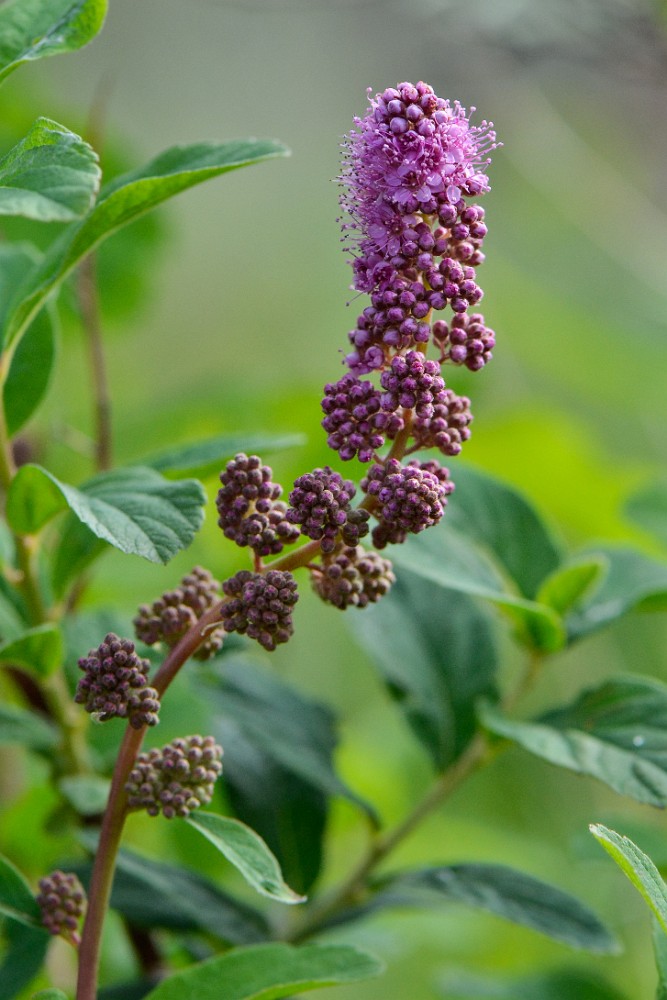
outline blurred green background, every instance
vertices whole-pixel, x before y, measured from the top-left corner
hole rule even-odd
[[[308,444],[269,459],[282,482],[331,459],[319,423],[321,386],[341,375],[341,351],[363,301],[348,306],[350,274],[339,240],[337,189],[340,138],[366,106],[365,92],[420,78],[494,122],[505,147],[496,152],[485,206],[490,230],[481,275],[486,319],[498,334],[494,363],[477,375],[453,372],[450,385],[471,396],[476,423],[464,457],[525,491],[574,549],[594,539],[628,540],[660,555],[657,545],[623,516],[624,499],[663,469],[667,443],[667,225],[667,21],[663,4],[624,0],[200,0],[114,0],[102,36],[83,53],[21,69],[0,94],[0,138],[5,149],[39,113],[103,138],[103,162],[134,165],[173,143],[254,136],[279,138],[292,148],[293,158],[240,171],[184,195],[159,215],[112,239],[101,261],[117,461],[134,460],[161,446],[241,429],[303,432]],[[639,900],[585,834],[588,822],[609,821],[667,862],[667,827],[661,815],[623,801],[596,785],[529,759],[516,751],[473,780],[399,852],[396,862],[482,860],[512,863],[578,893],[615,927],[628,946],[623,957],[593,961],[525,931],[462,910],[383,917],[346,933],[390,962],[386,979],[329,992],[339,1000],[457,996],[441,986],[443,972],[462,965],[494,974],[527,974],[538,966],[595,966],[633,999],[653,996],[649,925]],[[428,767],[336,612],[303,595],[293,642],[272,658],[281,673],[335,706],[342,716],[341,769],[354,787],[374,800],[387,820],[398,818],[428,778]],[[89,473],[90,398],[85,353],[72,311],[67,308],[61,362],[47,401],[26,432],[34,455],[72,483]],[[537,708],[621,669],[667,678],[665,623],[657,617],[634,615],[557,659],[532,701]],[[197,560],[223,576],[244,565],[243,554],[222,543],[215,525],[213,480],[207,527],[193,548],[165,569],[115,554],[105,556],[87,599],[117,607],[129,622],[138,602],[154,598]],[[361,845],[361,830],[349,806],[340,804],[332,816],[329,879]],[[195,842],[170,830],[149,835],[182,854]]]

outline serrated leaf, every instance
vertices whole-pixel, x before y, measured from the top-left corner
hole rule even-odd
[[[551,608],[520,596],[508,586],[507,580],[484,552],[468,537],[460,534],[446,522],[447,514],[443,523],[421,534],[409,537],[405,544],[392,549],[391,557],[400,569],[404,567],[442,587],[487,600],[504,612],[513,622],[521,639],[530,646],[546,652],[554,652],[565,644],[565,632],[560,616]]]
[[[119,852],[110,905],[135,925],[149,929],[158,928],[183,932],[204,931],[232,944],[253,944],[268,938],[270,933],[266,920],[260,912],[223,891],[202,875],[182,867],[162,862],[123,849]],[[91,868],[90,864],[77,863],[74,867],[84,884],[88,884]],[[94,851],[97,847],[96,839],[83,833],[79,839]]]
[[[30,927],[41,927],[41,919],[40,910],[27,881],[10,860],[0,854],[0,913],[12,919],[20,922]]]
[[[437,769],[443,769],[455,761],[465,749],[476,731],[474,704],[481,697],[494,698],[494,679],[497,663],[494,638],[488,616],[465,594],[435,585],[427,578],[401,568],[396,582],[387,596],[358,615],[353,610],[345,617],[377,666],[391,694],[395,698],[414,734],[430,754]]]
[[[575,641],[618,619],[628,612],[648,601],[655,601],[659,607],[667,598],[667,564],[651,558],[636,550],[619,547],[600,547],[586,555],[604,558],[608,565],[608,571],[602,583],[582,606],[567,616],[566,623],[569,641]]]
[[[286,434],[254,433],[240,434],[236,433],[222,435],[204,441],[182,445],[167,449],[145,459],[142,463],[160,472],[168,478],[179,478],[185,476],[204,478],[219,473],[226,462],[239,452],[254,453],[276,452],[304,445],[306,439],[304,434]]]
[[[658,921],[663,931],[667,934],[667,886],[650,858],[646,855],[628,838],[600,824],[593,824],[588,827],[594,836],[640,893]]]
[[[0,664],[15,665],[20,666],[34,673],[43,678],[50,676],[62,665],[64,653],[64,646],[61,631],[55,624],[43,624],[28,630],[18,637],[7,643],[0,645]]]
[[[544,579],[538,591],[536,599],[539,603],[552,607],[557,613],[562,615],[570,611],[575,605],[583,600],[601,581],[607,570],[607,560],[601,555],[596,557],[582,558],[559,567]]]
[[[29,927],[21,923],[10,921],[4,930],[5,950],[0,967],[0,1000],[13,1000],[17,994],[33,980],[42,967],[51,936],[45,930]]]
[[[141,168],[117,178],[104,188],[91,212],[80,222],[71,224],[49,249],[40,265],[34,268],[16,292],[10,307],[4,329],[0,332],[5,343],[11,345],[22,333],[53,292],[82,259],[109,235],[171,197],[206,180],[238,168],[287,154],[286,148],[279,143],[269,140],[240,140],[221,144],[206,143],[169,149]]]
[[[503,716],[498,710],[488,705],[481,708],[479,717],[486,728],[517,743],[532,753],[558,766],[596,778],[619,793],[658,807],[667,805],[667,685],[652,679],[628,677],[615,679],[583,693],[569,706],[546,714],[534,722],[523,722]]]
[[[58,733],[52,725],[35,713],[9,705],[0,705],[0,744],[20,744],[30,749],[41,751],[53,748],[59,741]]]
[[[101,175],[97,156],[92,147],[77,135],[58,123],[46,118],[38,118],[27,135],[0,160],[0,215],[20,216],[45,222],[68,222],[81,217],[91,208],[100,183]]]
[[[3,400],[8,433],[11,437],[15,436],[36,411],[43,399],[49,386],[56,357],[58,326],[57,312],[52,304],[47,304],[27,329],[11,359],[9,371],[3,389]]]
[[[149,994],[147,1000],[275,1000],[322,987],[354,982],[378,975],[384,970],[378,960],[364,952],[348,946],[314,945],[296,948],[286,944],[278,943],[239,949],[189,968],[165,980]]]
[[[288,904],[296,904],[304,901],[305,897],[298,895],[285,883],[278,862],[261,837],[240,821],[231,818],[199,811],[190,816],[186,821],[212,843],[242,875],[248,883],[260,894],[276,901]]]
[[[0,6],[0,81],[22,63],[45,57],[76,50],[88,44],[101,29],[106,14],[107,0],[8,0]]]
[[[430,905],[441,902],[457,901],[494,914],[515,923],[535,930],[567,945],[597,953],[614,953],[619,950],[618,943],[593,912],[573,896],[545,882],[506,866],[489,864],[457,864],[429,868],[387,876],[376,883],[376,891],[366,907],[366,912],[390,907]]]
[[[203,506],[206,498],[201,484],[195,480],[167,481],[152,469],[136,467],[101,474],[77,488],[65,484],[40,466],[29,464],[21,467],[12,482],[7,499],[7,517],[14,530],[23,534],[38,532],[49,519],[68,507],[97,536],[125,553],[139,555],[153,562],[166,562],[191,542],[203,519]]]
[[[64,797],[80,816],[87,817],[101,815],[106,808],[111,783],[109,779],[94,775],[72,775],[61,778],[58,783],[59,789]]]
[[[448,507],[445,519],[449,526],[492,554],[496,562],[517,586],[519,593],[528,598],[536,598],[537,590],[545,577],[556,570],[561,560],[561,552],[549,529],[535,509],[525,497],[513,487],[472,467],[457,465],[454,477],[456,488]]]

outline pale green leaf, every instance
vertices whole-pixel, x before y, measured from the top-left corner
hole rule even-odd
[[[96,775],[71,775],[60,779],[58,786],[63,796],[77,812],[82,817],[101,815],[106,808],[110,787],[110,780]]]
[[[46,988],[48,989],[41,990],[31,996],[31,1000],[68,1000],[67,995],[59,989],[55,988]]]
[[[8,0],[0,6],[0,81],[22,63],[45,57],[76,50],[89,43],[102,28],[107,8],[107,0]]]
[[[17,533],[28,534],[39,531],[48,520],[68,507],[95,535],[126,553],[139,555],[153,562],[166,562],[191,542],[203,519],[204,490],[196,480],[167,481],[151,468],[134,467],[100,474],[78,488],[63,483],[40,466],[30,464],[21,467],[11,484],[7,500],[7,518]]]
[[[559,567],[544,579],[538,591],[536,599],[539,603],[548,605],[561,615],[571,610],[573,606],[582,601],[602,579],[607,569],[607,560],[601,555],[576,560]]]
[[[640,893],[658,921],[663,931],[667,934],[667,886],[650,858],[646,855],[628,838],[600,824],[592,824],[589,828],[593,835],[612,858]]]
[[[92,207],[101,177],[97,155],[89,144],[65,127],[47,118],[38,118],[27,135],[0,160],[0,215],[20,216],[45,222],[69,222],[83,216]]]
[[[64,651],[62,635],[59,628],[54,624],[43,624],[28,630],[18,637],[7,643],[0,645],[0,663],[7,665],[16,665],[28,670],[43,678],[48,677],[62,666]]]
[[[292,904],[303,902],[305,897],[298,895],[284,882],[278,862],[265,843],[254,831],[238,820],[205,812],[198,811],[188,818],[187,822],[211,842],[259,893],[269,898],[283,903]]]
[[[180,972],[164,981],[149,994],[146,1000],[275,1000],[319,988],[354,982],[378,975],[383,971],[382,965],[377,959],[355,948],[335,945],[312,945],[298,948],[282,943],[276,943],[237,949]]]
[[[192,476],[202,478],[219,473],[227,461],[240,451],[249,454],[281,451],[303,445],[306,439],[303,434],[272,434],[268,433],[225,434],[204,441],[172,447],[146,459],[141,463],[156,469],[168,478],[179,478],[185,476]]]
[[[630,519],[661,541],[663,545],[667,546],[667,479],[662,479],[649,484],[630,497],[626,504],[625,510]]]

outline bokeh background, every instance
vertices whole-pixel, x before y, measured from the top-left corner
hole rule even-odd
[[[340,376],[341,352],[357,312],[337,220],[339,140],[366,106],[366,93],[418,78],[494,122],[504,147],[495,154],[485,206],[490,230],[481,277],[486,319],[498,332],[494,363],[476,375],[454,372],[451,385],[472,397],[476,423],[464,457],[527,493],[574,550],[594,539],[626,540],[659,555],[657,543],[633,525],[623,511],[628,496],[663,471],[667,446],[667,47],[665,6],[654,0],[114,0],[101,38],[82,53],[22,68],[0,94],[0,134],[4,147],[41,112],[98,139],[109,171],[136,164],[174,143],[253,136],[281,138],[292,150],[292,159],[268,162],[202,186],[110,243],[101,263],[118,461],[134,460],[163,445],[241,429],[304,433],[304,446],[275,455],[276,477],[284,481],[330,459],[319,424],[321,385]],[[533,934],[463,910],[384,917],[353,930],[355,940],[387,958],[391,969],[383,981],[329,991],[340,1000],[455,998],[442,977],[461,965],[500,976],[567,964],[596,968],[634,999],[654,995],[649,926],[640,902],[586,836],[588,822],[609,821],[667,862],[667,826],[663,817],[515,753],[475,779],[401,849],[397,861],[485,860],[512,863],[580,894],[613,924],[628,945],[624,956],[596,960],[575,955]],[[375,800],[388,820],[398,817],[428,779],[428,769],[337,612],[306,596],[299,606],[296,639],[274,657],[279,671],[341,712],[340,766],[352,785]],[[66,301],[62,359],[48,399],[27,433],[33,454],[71,482],[89,474],[90,397],[83,339]],[[557,660],[533,700],[534,708],[619,670],[667,677],[664,624],[658,616],[633,615]],[[137,604],[171,586],[197,559],[226,576],[244,563],[217,535],[211,504],[207,528],[194,548],[165,569],[111,554],[105,558],[87,599],[114,605],[129,619]],[[357,820],[349,806],[339,805],[331,818],[330,879],[362,842]],[[185,855],[195,844],[168,831],[169,849]],[[124,956],[108,957],[122,972]]]

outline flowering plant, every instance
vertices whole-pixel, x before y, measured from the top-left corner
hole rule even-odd
[[[171,196],[212,177],[286,153],[280,142],[255,140],[177,147],[103,185],[93,146],[64,126],[42,117],[0,163],[0,213],[63,226],[43,253],[21,241],[0,243],[1,334],[0,477],[5,500],[0,612],[4,704],[0,708],[0,738],[46,770],[50,795],[38,834],[59,827],[58,865],[46,872],[14,863],[11,838],[0,829],[0,912],[5,917],[0,1000],[31,996],[45,1000],[131,998],[221,1000],[279,997],[374,977],[383,962],[351,943],[357,925],[384,911],[464,902],[594,954],[617,951],[616,937],[580,897],[505,864],[435,859],[409,867],[390,867],[394,853],[464,782],[512,746],[653,807],[667,804],[667,687],[647,677],[613,678],[582,692],[574,702],[528,720],[515,711],[554,655],[640,604],[659,600],[667,590],[666,566],[637,552],[601,547],[572,559],[519,493],[464,465],[452,477],[440,459],[457,458],[470,434],[470,400],[447,385],[442,372],[480,372],[491,359],[496,337],[477,308],[483,295],[477,279],[487,227],[479,199],[488,189],[489,156],[498,146],[493,128],[421,82],[400,84],[373,97],[344,142],[341,207],[355,290],[371,297],[350,333],[343,375],[324,386],[321,421],[333,463],[360,462],[359,488],[328,463],[299,475],[285,495],[261,457],[225,438],[173,447],[134,466],[113,468],[93,255],[106,238]],[[393,825],[341,778],[333,762],[336,735],[331,711],[266,669],[262,657],[292,639],[301,572],[318,598],[346,614],[434,772],[428,787]],[[55,297],[75,272],[74,294],[92,350],[96,411],[95,475],[74,487],[22,454],[18,434],[40,406],[54,361]],[[79,609],[93,565],[106,548],[164,564],[190,544],[201,525],[206,494],[200,478],[222,467],[215,501],[220,545],[242,549],[247,565],[228,577],[197,565],[165,593],[139,606],[130,627],[102,629]],[[103,24],[106,0],[8,0],[0,9],[0,79],[26,61],[76,49],[92,40]],[[147,842],[160,823],[205,838],[256,894],[247,899],[202,872],[193,847],[187,865],[120,848],[124,828],[135,821]],[[667,931],[667,889],[650,861],[630,840],[597,823],[591,831],[631,878]],[[328,812],[334,798],[350,802],[367,839],[351,865],[332,879],[324,860]],[[493,993],[498,996],[620,997],[593,973],[567,970]],[[504,613],[525,666],[499,682],[501,631],[495,612]],[[444,986],[441,996],[489,996],[488,985],[465,976]],[[53,937],[77,954],[77,967],[45,961]],[[206,731],[185,736],[189,703]],[[667,979],[664,943],[655,946],[663,996]],[[118,969],[110,955],[129,942],[133,956]]]

